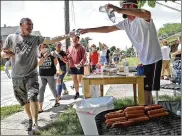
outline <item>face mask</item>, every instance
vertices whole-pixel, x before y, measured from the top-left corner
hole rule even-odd
[[[90,49],[93,51],[95,51],[95,48],[93,47]]]
[[[44,55],[44,53],[50,53],[50,52],[49,48],[45,48],[41,51]]]

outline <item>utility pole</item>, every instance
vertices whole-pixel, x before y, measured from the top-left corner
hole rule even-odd
[[[64,3],[64,9],[65,13],[64,11],[65,15],[64,13],[65,25],[65,34],[68,34],[70,31],[70,26],[69,13],[69,0],[65,0]],[[69,38],[65,40],[66,42],[66,51],[70,45],[70,38]]]

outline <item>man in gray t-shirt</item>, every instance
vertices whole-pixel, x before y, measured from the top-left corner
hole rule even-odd
[[[37,120],[38,116],[38,101],[37,96],[39,91],[38,76],[37,70],[38,60],[37,62],[38,54],[38,48],[39,44],[43,43],[46,44],[50,44],[69,38],[69,36],[62,36],[54,38],[50,40],[44,39],[43,37],[39,36],[35,36],[31,35],[31,33],[33,29],[33,24],[30,18],[22,18],[20,22],[20,33],[10,34],[5,41],[1,55],[4,58],[9,58],[11,59],[12,71],[12,78],[14,93],[17,100],[22,106],[24,106],[25,111],[29,118],[29,125],[27,131],[31,131],[33,128],[35,132],[39,131],[38,126]],[[30,109],[31,106],[31,111]]]

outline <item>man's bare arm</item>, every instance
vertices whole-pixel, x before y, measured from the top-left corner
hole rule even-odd
[[[60,36],[50,39],[45,39],[43,42],[43,44],[53,44],[60,41],[70,38],[70,35],[68,34],[66,35]]]
[[[130,9],[126,9],[117,7],[112,5],[112,8],[118,13],[129,15],[137,17],[142,18],[146,20],[150,20],[151,19],[151,15],[150,11],[149,11],[142,9],[134,9],[136,8]]]
[[[119,30],[121,29],[119,29],[114,25],[112,26],[105,26],[93,28],[82,29],[78,29],[82,35],[83,34],[92,32],[95,33],[107,33]]]

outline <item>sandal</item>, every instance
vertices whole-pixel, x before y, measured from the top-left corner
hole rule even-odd
[[[60,106],[60,103],[55,103],[54,107],[56,107]]]
[[[44,111],[42,110],[40,111],[38,111],[38,113],[42,113]]]

